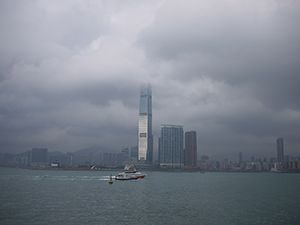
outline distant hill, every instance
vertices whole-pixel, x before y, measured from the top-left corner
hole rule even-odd
[[[90,152],[95,153],[99,152],[101,151],[103,153],[109,152],[113,153],[117,153],[121,151],[122,150],[116,150],[102,146],[92,146],[94,147],[89,147],[82,149],[78,150],[72,153],[79,154],[88,155]],[[29,150],[24,152],[16,154],[3,153],[3,154],[1,153],[3,156],[5,155],[6,158],[12,158],[16,156],[21,157],[25,156],[29,156],[29,152],[32,150]],[[66,154],[59,151],[57,151],[49,152],[48,150],[48,158],[52,156],[63,155],[65,155]]]
[[[60,155],[62,155],[66,154],[58,151],[53,151],[55,152],[48,152],[48,157]]]
[[[30,151],[30,150],[17,154],[13,155],[19,157],[25,157],[23,156],[27,157]]]
[[[73,152],[76,154],[83,154],[88,155],[90,152],[95,153],[99,152],[101,151],[102,153],[107,152],[115,153],[119,151],[117,151],[106,147],[100,146],[92,146],[94,147],[90,147],[78,150],[79,151]]]
[[[49,152],[48,150],[48,157],[59,155],[63,155],[66,154],[58,151]],[[18,157],[29,156],[29,152],[32,150],[30,150],[17,154],[13,155],[13,157],[18,156]]]

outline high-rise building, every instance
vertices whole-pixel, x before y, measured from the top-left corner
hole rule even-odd
[[[129,148],[123,148],[121,151],[124,155],[129,156]]]
[[[67,152],[69,153],[66,153],[67,159],[67,165],[71,167],[74,167],[75,165],[75,154],[71,152]]]
[[[242,158],[242,152],[239,152],[239,163],[242,163],[243,159]]]
[[[116,154],[114,153],[103,153],[103,165],[106,166],[116,166]]]
[[[85,154],[75,154],[74,157],[74,165],[75,167],[80,166],[87,166],[91,163],[88,162],[88,156]]]
[[[160,146],[161,139],[159,136],[158,141],[158,163],[160,163],[160,155],[161,149],[160,151],[161,144]]]
[[[152,97],[151,86],[149,85],[143,85],[140,89],[140,100],[139,117],[138,138],[138,162],[141,163],[152,164],[153,162],[153,145],[152,124]]]
[[[47,148],[34,148],[31,150],[31,154],[30,161],[31,166],[39,167],[43,167],[47,166],[48,162],[47,163],[48,152]]]
[[[277,161],[280,162],[284,161],[284,151],[283,142],[283,138],[279,137],[281,138],[277,138]]]
[[[96,153],[95,154],[95,165],[97,166],[101,166],[102,164],[102,152],[98,152]]]
[[[185,166],[197,166],[197,147],[196,132],[194,131],[190,131],[185,133],[185,148],[184,161]]]
[[[131,151],[130,157],[137,159],[138,155],[138,147],[133,147],[132,146]]]
[[[161,129],[160,146],[159,151],[160,149],[160,166],[163,167],[180,168],[184,167],[184,162],[183,141],[183,126],[179,125],[161,125]]]

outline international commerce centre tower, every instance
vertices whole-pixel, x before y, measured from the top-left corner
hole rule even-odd
[[[140,102],[139,115],[138,136],[138,163],[152,164],[153,162],[153,145],[152,124],[152,97],[151,86],[149,85],[143,85],[140,89]]]

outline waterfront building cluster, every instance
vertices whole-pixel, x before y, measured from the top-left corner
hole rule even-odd
[[[139,165],[137,155],[137,147],[127,148],[121,149],[119,153],[100,152],[89,152],[77,154],[76,152],[68,153],[54,154],[50,152],[45,148],[34,148],[31,150],[18,155],[4,154],[0,154],[0,166],[36,167],[41,168],[79,168],[77,167],[86,168],[113,168],[118,167],[122,168],[126,165],[130,164]],[[166,170],[164,169],[171,169],[191,171],[232,172],[300,172],[300,157],[284,156],[286,161],[278,162],[277,156],[269,159],[265,158],[255,158],[253,155],[250,160],[245,160],[234,162],[227,159],[221,160],[210,160],[208,156],[202,154],[196,162],[197,163],[192,165],[183,163],[184,166],[168,166],[161,165],[160,161],[156,160],[150,168]]]
[[[122,149],[119,153],[103,152],[99,150],[89,151],[88,149],[85,153],[69,152],[65,154],[63,153],[57,153],[48,152],[48,148],[33,148],[33,149],[20,154],[14,155],[6,153],[4,154],[0,154],[0,166],[8,166],[31,167],[42,168],[53,167],[54,164],[59,164],[55,166],[60,168],[67,167],[89,167],[95,165],[99,167],[113,167],[122,166],[128,164],[137,164],[137,147],[132,147],[130,150],[127,148]]]
[[[252,156],[251,159],[246,161],[237,162],[233,162],[226,159],[219,161],[202,160],[198,161],[197,166],[198,169],[207,171],[238,172],[300,172],[300,157],[289,157],[288,161],[284,161],[279,163],[276,157],[270,158],[268,161],[267,158],[260,158],[256,159]]]
[[[242,151],[238,155],[238,162],[234,163],[226,159],[219,161],[210,161],[208,156],[202,155],[198,161],[197,154],[197,135],[196,131],[190,131],[184,132],[182,125],[162,124],[159,138],[158,139],[158,160],[154,162],[153,157],[152,111],[152,91],[150,85],[143,85],[140,89],[140,98],[137,146],[130,148],[123,148],[119,153],[106,152],[102,149],[94,149],[93,151],[60,153],[49,153],[47,148],[36,148],[21,154],[15,155],[7,154],[0,154],[0,166],[50,167],[54,168],[71,167],[121,167],[128,164],[133,164],[139,167],[170,169],[212,171],[252,171],[259,172],[264,171],[283,172],[300,171],[300,161],[298,157],[293,158],[284,155],[284,149],[283,138],[276,139],[277,147],[277,157],[269,160],[265,159],[255,159],[253,155],[249,161],[244,161]]]
[[[161,135],[159,139],[158,148],[158,165],[163,168],[184,168],[185,165],[192,166],[197,166],[197,151],[196,132],[194,131],[186,132],[185,137],[185,144],[184,141],[184,134],[182,125],[178,125],[163,124],[161,127]],[[139,114],[138,137],[138,157],[137,161],[140,166],[153,165],[153,146],[152,123],[152,91],[150,85],[143,85],[140,89],[140,101]]]

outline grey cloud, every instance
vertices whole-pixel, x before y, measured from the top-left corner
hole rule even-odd
[[[294,22],[299,20],[300,14],[297,8],[299,3],[295,1],[289,1],[283,4],[273,1],[270,5],[256,1],[235,2],[229,1],[222,2],[220,6],[217,1],[203,2],[194,2],[189,5],[179,2],[180,7],[172,6],[173,2],[167,1],[158,14],[154,23],[140,33],[137,45],[144,49],[149,58],[162,64],[168,64],[172,69],[166,75],[173,79],[177,79],[187,84],[198,79],[210,79],[225,83],[231,86],[240,88],[240,94],[246,89],[248,94],[271,109],[278,110],[289,108],[299,111],[298,97],[300,93],[296,85],[300,82],[299,71],[300,34],[299,23]]]
[[[272,7],[258,2],[235,2],[226,1],[219,5],[217,1],[205,2],[194,2],[190,5],[180,2],[182,7],[171,7],[174,3],[170,1],[166,1],[165,5],[158,14],[155,22],[149,27],[141,32],[137,45],[145,49],[146,54],[152,59],[171,64],[175,68],[169,76],[185,81],[187,77],[208,77],[222,81],[232,85],[237,85],[254,82],[258,84],[266,79],[272,85],[296,79],[296,75],[299,70],[300,46],[299,40],[300,36],[299,23],[293,22],[300,19],[299,12],[292,8],[299,3],[293,1],[290,5],[273,2]],[[285,11],[293,9],[294,14],[289,14]],[[285,89],[294,83],[287,83]]]
[[[299,75],[300,70],[299,5],[298,1],[270,1],[266,2],[256,1],[153,1],[149,2],[133,1],[66,1],[59,3],[52,1],[35,2],[29,1],[0,1],[0,29],[4,31],[0,38],[0,95],[1,151],[19,152],[35,146],[47,146],[49,150],[72,151],[91,146],[102,145],[112,149],[135,146],[138,118],[139,86],[144,83],[151,83],[153,95],[153,119],[154,145],[156,149],[161,123],[183,124],[185,130],[197,130],[199,153],[217,157],[244,151],[246,155],[275,156],[275,138],[280,135],[286,140],[287,153],[296,155],[299,150]]]

